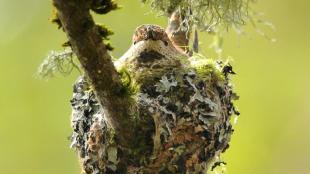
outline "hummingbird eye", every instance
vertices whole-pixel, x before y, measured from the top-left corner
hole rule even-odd
[[[168,42],[167,41],[163,41],[165,46],[168,46]]]

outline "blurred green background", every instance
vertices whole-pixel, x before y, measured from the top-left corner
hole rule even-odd
[[[310,168],[310,30],[310,1],[298,0],[260,0],[255,7],[266,14],[266,18],[276,26],[277,30],[272,36],[277,37],[277,43],[272,43],[255,33],[253,28],[247,26],[248,34],[244,37],[238,37],[233,33],[226,36],[223,57],[233,57],[235,70],[239,74],[234,78],[235,88],[241,97],[237,104],[242,114],[236,126],[230,148],[222,158],[228,163],[227,168],[229,174],[310,174]],[[33,78],[38,66],[49,51],[61,49],[60,45],[65,41],[65,35],[48,21],[51,11],[51,1],[33,0],[22,1],[12,0],[0,0],[0,169],[0,174],[76,174],[80,172],[78,161],[74,151],[69,148],[69,142],[67,138],[70,134],[70,109],[71,87],[78,73],[65,77],[60,76],[47,82]],[[166,18],[157,17],[150,13],[148,8],[140,4],[138,0],[118,0],[125,7],[104,17],[96,17],[97,21],[103,22],[116,32],[112,39],[112,43],[116,48],[113,54],[116,58],[129,48],[133,31],[138,25],[146,23],[154,23],[166,26]],[[201,47],[205,55],[210,56],[214,55],[209,47],[212,39],[207,35],[203,35]]]

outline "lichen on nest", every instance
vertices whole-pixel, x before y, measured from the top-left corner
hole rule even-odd
[[[160,74],[149,74],[147,84],[144,84],[143,80],[136,81],[135,77],[136,73],[124,68],[122,73],[126,72],[124,78],[125,86],[129,87],[135,91],[129,95],[133,98],[137,107],[135,119],[140,119],[146,125],[137,131],[137,141],[136,148],[127,153],[132,153],[132,160],[129,160],[127,169],[122,169],[118,168],[119,158],[124,151],[121,147],[117,146],[117,135],[114,136],[113,131],[107,129],[102,110],[85,78],[79,78],[74,87],[74,95],[71,101],[73,110],[72,123],[74,131],[71,138],[73,147],[78,151],[86,173],[174,173],[181,173],[181,171],[187,171],[190,173],[197,173],[205,171],[211,167],[212,163],[219,154],[227,149],[233,129],[229,118],[234,114],[238,114],[234,107],[233,102],[236,98],[230,82],[229,74],[233,74],[231,66],[227,63],[205,59],[200,55],[195,55],[189,61],[191,62],[187,66],[177,67],[166,69]]]

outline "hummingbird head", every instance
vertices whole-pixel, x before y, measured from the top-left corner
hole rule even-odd
[[[153,40],[154,41],[162,41],[166,47],[167,45],[172,43],[171,42],[167,34],[164,29],[157,25],[145,24],[136,28],[136,29],[133,36],[133,43],[134,45],[141,41]]]
[[[133,35],[132,39],[133,43],[129,49],[119,60],[114,63],[116,67],[126,66],[135,67],[134,70],[146,68],[144,69],[156,68],[166,66],[179,66],[180,64],[179,58],[187,56],[176,49],[172,43],[164,29],[157,25],[145,24],[137,27]]]

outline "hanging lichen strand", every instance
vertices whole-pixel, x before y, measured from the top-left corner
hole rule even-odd
[[[182,13],[183,25],[180,27],[185,27],[190,28],[189,25],[193,24],[203,31],[207,31],[209,32],[217,29],[218,28],[226,28],[232,26],[230,25],[239,26],[244,25],[249,19],[248,13],[249,5],[253,0],[142,0],[143,4],[144,3],[150,4],[151,8],[156,11],[161,15],[171,15],[174,11],[178,10]]]
[[[79,154],[84,174],[127,174],[153,174],[157,173],[166,174],[181,174],[186,173],[199,174],[205,172],[215,164],[221,163],[216,158],[228,148],[231,135],[233,131],[230,119],[233,114],[238,114],[234,107],[233,102],[237,97],[233,91],[229,76],[234,73],[231,66],[227,63],[211,60],[197,54],[190,58],[177,50],[171,42],[162,28],[152,25],[142,25],[136,31],[132,47],[115,64],[127,89],[132,107],[129,114],[134,123],[140,123],[139,127],[135,132],[134,140],[131,149],[125,149],[118,144],[118,136],[113,130],[109,129],[100,105],[96,99],[92,87],[84,77],[80,77],[74,85],[74,94],[71,102],[73,110],[72,121],[73,133],[71,139],[71,146],[76,149]],[[127,158],[126,165],[122,159]]]

